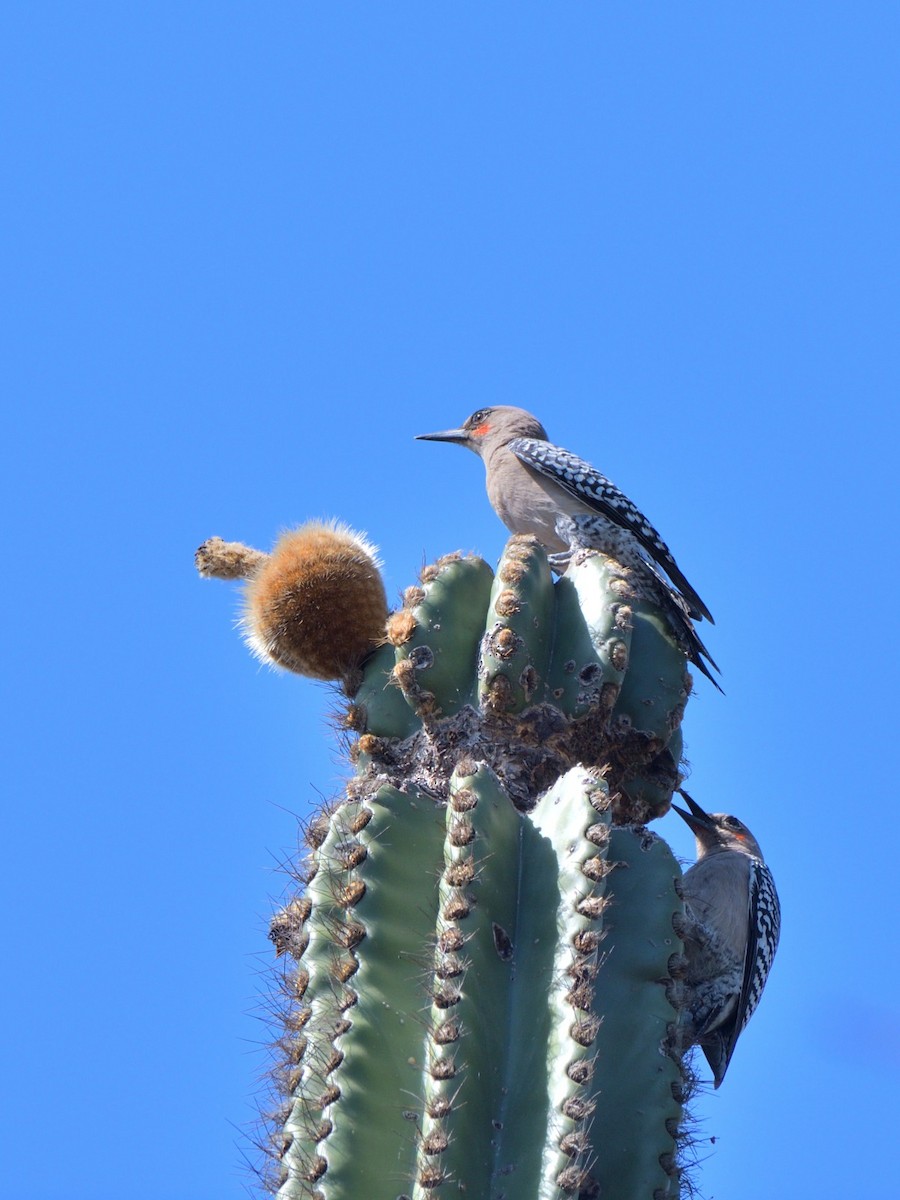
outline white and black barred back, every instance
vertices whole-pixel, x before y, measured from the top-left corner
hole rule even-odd
[[[647,585],[653,598],[662,608],[679,645],[688,658],[721,692],[721,688],[706,663],[718,671],[718,667],[691,621],[704,617],[712,622],[710,612],[678,567],[666,544],[653,526],[634,504],[608,479],[579,456],[541,439],[520,437],[509,441],[508,447],[522,463],[554,482],[570,495],[594,511],[560,515],[556,525],[556,534],[574,550],[585,548],[599,550],[637,572]],[[551,558],[565,560],[565,554]]]
[[[610,545],[591,544],[627,565],[645,569],[653,563],[667,574],[688,605],[687,616],[714,621],[707,607],[680,570],[668,547],[656,529],[628,497],[607,478],[580,457],[547,441],[531,438],[514,438],[507,446],[524,464],[555,482],[572,496],[594,510],[603,521],[595,523],[594,530],[599,538],[608,538]]]

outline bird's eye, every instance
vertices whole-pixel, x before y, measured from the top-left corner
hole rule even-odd
[[[727,828],[739,831],[744,829],[744,825],[736,818],[730,815],[725,817],[723,823]]]
[[[473,428],[483,423],[489,417],[492,410],[489,407],[475,412],[467,421],[466,425]]]

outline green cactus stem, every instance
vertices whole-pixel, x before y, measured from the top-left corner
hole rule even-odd
[[[300,1027],[290,1059],[296,1068],[281,1148],[283,1200],[317,1195],[312,1185],[328,1169],[327,1192],[334,1196],[376,1196],[370,1190],[373,1162],[381,1166],[380,1194],[389,1196],[392,1182],[412,1176],[416,1159],[416,1140],[406,1118],[411,1096],[419,1087],[424,1043],[422,975],[434,929],[437,879],[431,874],[430,898],[422,896],[422,869],[438,860],[444,840],[444,817],[430,799],[383,786],[364,800],[350,800],[332,814],[325,839],[315,855],[315,872],[307,890],[311,905],[306,938],[299,941],[296,992],[303,994],[293,1020]],[[388,1114],[393,1142],[387,1158],[385,1123],[375,1116],[381,1103]]]
[[[595,992],[595,1014],[600,1020],[594,1045],[598,1065],[615,1061],[615,1086],[597,1089],[594,1120],[601,1146],[594,1170],[604,1200],[631,1200],[636,1196],[675,1197],[679,1195],[676,1136],[681,1118],[684,1083],[678,1052],[679,983],[671,977],[682,973],[683,944],[673,931],[684,909],[675,885],[682,873],[667,843],[645,829],[617,828],[612,830],[608,857],[618,865],[607,881],[607,937],[602,975]],[[651,1109],[657,1115],[651,1129],[643,1127],[646,1115]],[[637,1128],[644,1130],[645,1136],[635,1138]]]
[[[552,647],[549,634],[553,626],[555,605],[553,582],[547,558],[536,543],[523,539],[509,541],[499,564],[492,586],[484,631],[481,641],[478,674],[478,704],[486,712],[518,714],[542,697]]]
[[[565,771],[577,764],[603,767],[623,819],[642,822],[666,812],[680,778],[678,734],[690,685],[684,658],[659,615],[642,595],[633,573],[597,552],[576,553],[566,574],[553,585],[544,549],[529,535],[515,535],[508,543],[494,578],[481,559],[451,555],[426,570],[421,587],[408,589],[402,609],[390,616],[386,633],[395,653],[393,669],[385,647],[369,663],[348,715],[348,725],[359,733],[360,768],[384,773],[399,786],[408,778],[429,793],[445,799],[448,785],[447,757],[467,753],[496,767],[518,807],[526,809]],[[406,702],[414,723],[398,704],[398,693]]]
[[[666,813],[680,779],[681,723],[690,686],[684,655],[632,571],[594,551],[577,552],[564,576],[554,584],[544,550],[532,537],[510,538],[495,575],[480,558],[448,555],[422,574],[355,675],[344,675],[355,775],[342,802],[318,822],[305,892],[291,898],[272,923],[271,939],[287,964],[288,1003],[278,1083],[283,1105],[274,1121],[278,1200],[436,1200],[463,1195],[481,1200],[672,1200],[680,1194],[677,1152],[685,1084],[678,1049],[683,949],[675,931],[682,909],[676,886],[681,871],[668,848],[644,824]]]
[[[628,829],[610,830],[611,807],[604,782],[580,767],[567,772],[527,815],[517,812],[498,777],[485,763],[461,762],[450,779],[450,800],[443,811],[418,792],[402,793],[387,785],[347,801],[332,814],[327,834],[315,855],[302,935],[292,941],[304,992],[295,1044],[293,1090],[281,1142],[280,1200],[365,1196],[372,1200],[465,1194],[497,1199],[586,1194],[600,1181],[613,1197],[674,1196],[674,1131],[680,1116],[678,1063],[669,1050],[676,1014],[664,988],[670,957],[680,949],[671,922],[680,905],[673,886],[679,869],[658,838]],[[621,1005],[628,1007],[611,1037],[603,1031]],[[630,1050],[626,1074],[617,1038],[627,1034]]]
[[[576,555],[566,573],[556,584],[556,631],[545,699],[572,718],[584,717],[599,711],[607,716],[617,700],[628,664],[631,639],[630,612],[627,605],[628,590],[625,578],[617,564],[601,555],[593,554],[588,556]]]
[[[498,779],[485,765],[463,766],[452,778],[440,919],[443,932],[463,945],[450,959],[461,968],[447,980],[444,957],[437,955],[432,1022],[438,1032],[450,1025],[451,1035],[435,1047],[425,1088],[426,1112],[437,1098],[440,1116],[425,1125],[418,1183],[485,1196],[502,1196],[508,1187],[530,1196],[554,1187],[560,1173],[572,1170],[570,1145],[575,1124],[565,1105],[582,1087],[566,1071],[589,1053],[572,1034],[584,1024],[572,1001],[573,980],[595,963],[600,937],[604,872],[596,868],[606,844],[609,809],[605,786],[578,768],[560,780],[531,814],[518,815]]]
[[[423,588],[407,591],[406,607],[388,621],[388,637],[396,647],[394,679],[415,715],[423,717],[452,716],[474,699],[475,673],[480,639],[484,628],[484,616],[491,592],[492,572],[483,560],[472,556],[448,555],[423,573]]]

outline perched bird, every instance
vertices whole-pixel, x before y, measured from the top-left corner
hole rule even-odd
[[[696,835],[697,861],[685,874],[682,881],[686,920],[684,932],[692,1043],[700,1045],[712,1069],[716,1089],[722,1083],[738,1039],[759,1002],[778,944],[780,929],[780,906],[774,880],[755,838],[741,821],[732,815],[706,813],[685,791],[679,790],[690,811],[672,805]]]
[[[704,659],[719,670],[691,622],[704,618],[712,622],[711,613],[681,571],[663,539],[644,515],[612,482],[579,457],[549,442],[543,425],[527,411],[511,406],[495,406],[478,410],[459,428],[419,436],[419,440],[444,441],[460,444],[479,454],[485,465],[488,498],[500,518],[512,532],[533,534],[548,550],[553,568],[563,572],[574,550],[586,548],[599,550],[636,572],[663,609],[676,637],[690,660],[719,688]]]

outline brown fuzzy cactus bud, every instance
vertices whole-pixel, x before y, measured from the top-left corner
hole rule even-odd
[[[242,623],[247,642],[257,656],[292,671],[322,680],[350,680],[364,656],[382,640],[388,609],[375,549],[365,538],[340,522],[314,521],[283,535],[247,580]]]

